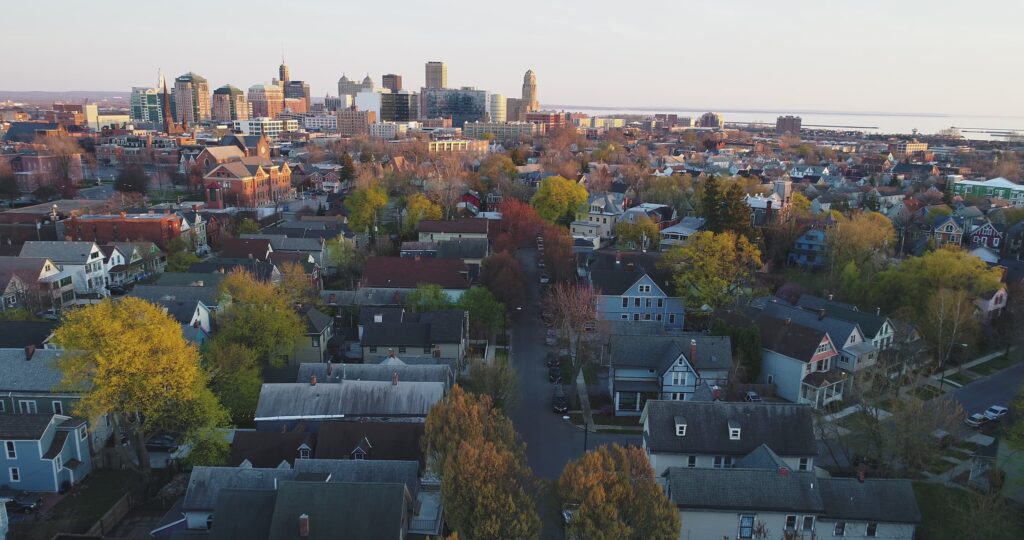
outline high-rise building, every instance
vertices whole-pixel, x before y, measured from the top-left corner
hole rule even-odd
[[[566,114],[554,111],[536,111],[527,113],[526,118],[527,122],[535,123],[544,125],[547,130],[551,130],[565,125],[566,121],[565,115]]]
[[[279,67],[279,80],[283,83],[288,83],[290,80],[290,74],[288,66],[284,63],[282,58],[282,63]]]
[[[325,96],[324,107],[327,111],[333,112],[351,107],[353,103],[353,96],[345,94],[343,94],[336,97],[332,96]]]
[[[491,94],[489,97],[489,104],[488,113],[490,122],[495,122],[500,123],[506,121],[506,98],[501,94]]]
[[[255,117],[245,120],[239,120],[233,121],[233,130],[238,133],[245,135],[263,135],[270,139],[276,139],[282,132],[291,131],[297,131],[299,126],[298,121],[293,119],[281,120],[277,120],[264,117]]]
[[[486,115],[488,102],[487,92],[470,87],[464,87],[460,89],[436,88],[424,88],[421,98],[421,115],[426,118],[450,117],[454,126],[460,126],[467,122],[483,121]]]
[[[724,128],[724,119],[721,114],[713,112],[707,112],[700,116],[697,121],[697,127],[712,128]]]
[[[525,74],[522,89],[522,100],[526,108],[526,113],[537,111],[539,110],[539,104],[537,92],[537,86],[536,75],[532,70],[528,70]]]
[[[781,135],[786,133],[795,134],[800,134],[802,123],[802,117],[788,115],[786,116],[781,116],[777,117],[776,127],[775,129],[776,133]]]
[[[295,99],[303,101],[305,110],[309,110],[311,103],[310,89],[309,84],[303,81],[295,80],[289,80],[283,82],[284,97],[287,99]]]
[[[371,111],[362,111],[354,106],[350,108],[341,110],[336,113],[337,119],[337,129],[340,135],[350,136],[368,133],[370,125],[376,122],[376,115]]]
[[[187,127],[196,123],[211,120],[211,102],[209,84],[205,78],[192,72],[175,78],[174,92],[177,120]]]
[[[231,85],[224,85],[214,91],[213,95],[212,112],[213,119],[219,121],[245,120],[249,118],[249,104],[243,91]]]
[[[426,63],[425,68],[425,87],[430,89],[447,88],[447,67],[445,63],[437,61],[431,61]]]
[[[387,89],[394,93],[396,93],[402,90],[402,76],[395,74],[384,74],[382,77],[382,87]]]
[[[526,121],[526,108],[522,99],[518,98],[506,98],[506,121],[515,122]]]
[[[163,117],[161,103],[161,88],[133,87],[130,100],[131,114],[132,120],[136,122],[147,122],[155,124],[159,124],[163,122]]]
[[[381,99],[380,112],[381,110],[380,119],[383,122],[407,122],[415,120],[419,117],[419,94],[404,90],[398,92],[384,93],[380,94]]]
[[[264,117],[274,119],[284,108],[284,95],[283,90],[279,85],[273,84],[257,84],[250,87],[248,91],[248,100],[251,106],[252,116],[254,118]]]
[[[348,95],[353,97],[361,91],[372,91],[374,87],[374,83],[368,76],[361,82],[357,82],[349,79],[344,75],[338,80],[338,92],[339,96]]]
[[[494,140],[505,143],[517,143],[522,140],[544,135],[546,128],[545,124],[528,122],[481,122],[467,123],[463,125],[463,136],[468,139],[482,139],[489,135],[493,136]]]

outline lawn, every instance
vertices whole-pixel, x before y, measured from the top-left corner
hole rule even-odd
[[[929,385],[922,385],[913,389],[911,392],[914,396],[923,401],[929,400],[940,395],[940,391],[936,388]]]
[[[951,375],[944,378],[948,381],[952,381],[962,386],[972,382],[973,379],[962,373],[955,373]]]
[[[1016,363],[1021,361],[1024,355],[1020,350],[1016,350],[1007,355],[1002,355],[995,358],[984,363],[975,366],[969,369],[983,376],[991,375],[996,372],[1011,366]]]
[[[23,538],[27,540],[49,540],[58,532],[73,533],[84,533],[93,525],[126,493],[141,487],[141,480],[136,474],[126,471],[100,469],[92,472],[82,484],[76,487],[73,493],[65,497],[44,516],[39,516],[41,520],[14,524],[11,530],[14,538]]]
[[[929,483],[914,482],[914,490],[922,516],[922,522],[917,531],[916,540],[956,540],[973,537],[976,527],[975,519],[984,519],[979,516],[965,516],[971,497],[977,497],[973,493]],[[1018,519],[1016,523],[1004,520],[1005,526],[1000,534],[996,534],[985,537],[991,540],[1006,540],[1024,538],[1024,529]]]
[[[496,361],[508,361],[508,349],[504,348],[495,348],[494,357]]]

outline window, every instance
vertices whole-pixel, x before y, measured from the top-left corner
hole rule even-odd
[[[686,430],[686,424],[676,424],[676,436],[685,436]]]
[[[87,428],[85,426],[81,427],[78,429],[80,440],[86,440],[88,436],[88,432]]]
[[[877,533],[878,523],[874,522],[868,522],[866,530],[866,537],[876,537]]]
[[[299,449],[299,457],[302,459],[309,459],[310,457],[310,449],[304,447]]]
[[[714,456],[713,463],[713,468],[719,469],[724,468],[732,468],[734,464],[734,458],[730,456]]]
[[[675,322],[675,318],[676,318],[675,314],[669,314],[669,322],[670,324],[674,324]]]
[[[807,471],[808,469],[809,462],[808,458],[800,458],[799,461],[798,470],[803,471]]]
[[[628,320],[629,317],[628,314],[621,314],[620,317],[621,320]]]
[[[804,516],[802,524],[802,531],[812,531],[814,527],[814,516]]]
[[[845,536],[845,531],[846,523],[841,521],[836,523],[834,529],[834,536]]]
[[[643,293],[647,293],[651,292],[651,288],[650,285],[640,285],[638,288],[639,292]]]
[[[311,346],[314,347],[319,347],[320,345],[320,340],[319,336],[313,336],[311,339]]]
[[[6,412],[5,407],[5,402],[2,400],[0,400],[0,413]]]
[[[687,466],[690,468],[695,468],[696,466],[696,457],[695,455],[692,455],[688,456]]]
[[[818,346],[816,350],[816,354],[828,351],[830,348],[829,344],[827,342],[823,342]]]
[[[424,347],[423,350],[423,354],[431,354],[432,349],[429,347]]]
[[[685,372],[672,372],[672,386],[681,386],[687,384],[687,377]]]
[[[635,307],[639,308],[641,305],[641,299],[640,297],[636,297],[635,299],[634,297],[634,307]]]
[[[753,538],[754,520],[754,515],[741,515],[739,519],[739,532],[738,537],[741,539],[749,539]]]
[[[57,455],[54,459],[55,466],[57,471],[59,471],[63,468],[63,464],[62,459],[60,455]]]
[[[774,384],[774,376],[773,374],[769,374],[768,376],[767,374],[767,384]]]
[[[5,443],[6,455],[8,459],[17,459],[16,447],[14,441],[6,441]]]
[[[992,239],[992,243],[993,247],[998,247],[999,243],[999,238],[997,237],[993,237]]]
[[[656,320],[658,321],[662,321],[662,313],[661,315],[660,313],[656,315]]]
[[[622,300],[622,306],[623,308],[627,308],[628,306],[629,298],[627,297],[623,297]]]
[[[651,314],[647,313],[648,314],[644,314],[644,320],[646,321],[650,321],[651,319]]]
[[[370,353],[377,353],[377,347],[370,347],[369,349]]]
[[[664,299],[660,298],[658,298],[657,301],[657,307],[660,308],[664,307]]]
[[[406,352],[406,347],[399,347],[398,350],[399,354],[405,354]]]
[[[53,401],[52,404],[52,410],[54,414],[58,414],[62,415],[63,411],[62,402],[58,401]]]
[[[9,478],[11,482],[20,482],[20,469],[16,467],[10,467],[9,470]]]
[[[646,298],[645,301],[645,307],[647,308],[651,308],[652,306],[652,299],[650,298]]]
[[[352,459],[357,460],[364,460],[366,456],[366,453],[361,449],[356,449],[352,454]]]
[[[785,530],[790,531],[795,530],[797,523],[797,515],[787,515],[785,519]]]
[[[740,428],[730,428],[729,431],[729,436],[730,440],[739,440],[741,432]]]
[[[639,321],[640,319],[640,318],[639,314],[633,314],[633,320],[635,321]]]
[[[20,400],[19,403],[19,409],[22,414],[34,414],[38,412],[37,407],[37,403],[33,400]]]

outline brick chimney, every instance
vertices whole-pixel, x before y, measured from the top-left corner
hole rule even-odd
[[[695,339],[690,339],[690,349],[689,360],[692,365],[696,362],[697,348],[697,343]]]
[[[315,375],[312,375],[310,379],[310,386],[316,386],[317,382],[317,379]]]
[[[392,381],[391,381],[393,386],[397,386],[399,382],[399,375],[397,371],[392,372]]]
[[[29,345],[24,348],[25,352],[25,360],[29,362],[32,358],[34,354],[35,350],[35,345]]]
[[[826,314],[826,310],[824,309],[820,309],[818,312],[818,319],[819,321],[824,319]]]
[[[867,466],[862,461],[857,467],[857,478],[859,483],[864,483],[866,478],[867,470]]]
[[[308,514],[301,514],[299,517],[299,538],[308,538],[310,534],[310,522]]]
[[[785,467],[779,467],[777,470],[779,476],[784,478],[788,477],[790,472],[789,468]]]

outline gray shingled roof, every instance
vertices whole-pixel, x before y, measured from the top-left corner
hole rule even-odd
[[[863,483],[854,478],[831,478],[821,482],[821,494],[826,507],[828,516],[832,518],[865,521],[908,523],[920,523],[921,513],[916,500],[911,481],[903,479],[867,479]]]
[[[807,405],[768,403],[750,403],[649,400],[645,407],[649,429],[645,434],[648,447],[655,453],[722,455],[742,456],[748,454],[764,443],[780,456],[817,456],[813,429],[812,408]],[[674,421],[675,416],[683,416],[689,420],[685,436],[676,436]],[[729,440],[728,425],[730,421],[737,422],[741,429],[741,439]]]
[[[33,354],[31,360],[26,361],[26,351],[22,348],[5,348],[0,350],[0,373],[4,373],[0,380],[0,391],[44,392],[49,393],[62,381],[62,375],[57,366],[57,362],[64,351],[49,349],[36,349]]]
[[[297,459],[293,467],[294,471],[298,474],[328,474],[330,482],[353,483],[401,483],[405,485],[411,495],[415,497],[419,490],[419,461],[389,460],[318,459]]]
[[[212,510],[217,500],[217,496],[220,491],[226,489],[250,489],[273,490],[276,482],[293,478],[296,472],[290,469],[265,469],[226,467],[195,466],[192,471],[182,507],[184,511],[195,510]]]
[[[231,489],[222,489],[217,496],[214,508],[214,522],[209,534],[209,540],[238,540],[246,538],[265,538],[271,525],[277,494],[274,490],[248,489]]]
[[[52,414],[2,414],[0,417],[0,439],[9,440],[36,440],[41,437],[50,423],[54,415]]]
[[[264,537],[274,540],[286,540],[298,537],[298,519],[301,514],[309,517],[309,540],[332,540],[342,538],[346,540],[375,540],[381,538],[398,538],[403,531],[404,520],[411,501],[403,486],[396,483],[343,483],[285,482],[279,487],[269,535]]]
[[[346,381],[339,384],[282,383],[262,385],[256,412],[257,419],[282,417],[289,418],[328,419],[332,418],[370,416],[392,416],[425,417],[431,407],[443,398],[446,384],[437,382],[400,382],[394,385],[389,381]]]
[[[26,241],[20,253],[20,257],[45,257],[59,264],[69,263],[74,264],[84,264],[89,261],[89,256],[96,243],[89,241]]]
[[[390,322],[374,323],[371,315],[370,322],[363,323],[362,346],[367,347],[396,346],[427,347],[442,343],[458,343],[462,341],[466,312],[461,310],[442,310],[422,313],[404,313],[402,322]],[[390,321],[393,317],[385,316],[385,321]]]
[[[194,283],[202,282],[204,287],[208,287],[216,289],[226,276],[225,274],[202,273],[178,272],[166,272],[159,275],[154,284],[161,286],[193,286]]]
[[[708,336],[695,333],[691,334],[658,336],[614,335],[609,337],[611,362],[613,366],[620,367],[626,366],[654,368],[661,374],[668,370],[681,353],[697,370],[706,369],[732,369],[732,359],[730,338],[726,336]],[[696,359],[690,359],[691,340],[697,341],[697,352]]]
[[[199,302],[209,307],[215,307],[218,302],[218,288],[212,287],[170,286],[148,285],[137,285],[127,294],[131,296],[143,299],[166,308],[168,313],[180,323],[189,324]]]
[[[819,514],[825,512],[825,505],[822,499],[820,482],[812,472],[789,471],[784,475],[776,470],[750,469],[718,469],[673,467],[666,471],[668,482],[668,494],[672,502],[679,507],[691,509],[716,509],[728,511],[750,510],[759,511],[800,512]]]
[[[401,382],[440,382],[448,386],[452,385],[453,377],[450,367],[444,364],[422,365],[347,364],[303,363],[299,366],[296,383],[309,383],[311,377],[315,375],[319,383],[335,383],[343,380],[352,381],[391,381],[393,374],[397,373]],[[330,366],[330,375],[327,374]]]
[[[834,344],[839,348],[846,344],[850,335],[859,330],[859,326],[855,323],[833,317],[828,309],[824,309],[824,317],[820,312],[816,313],[783,303],[772,296],[772,300],[765,304],[762,312],[768,315],[780,319],[790,318],[797,323],[811,328],[815,328],[827,332],[833,340]]]

